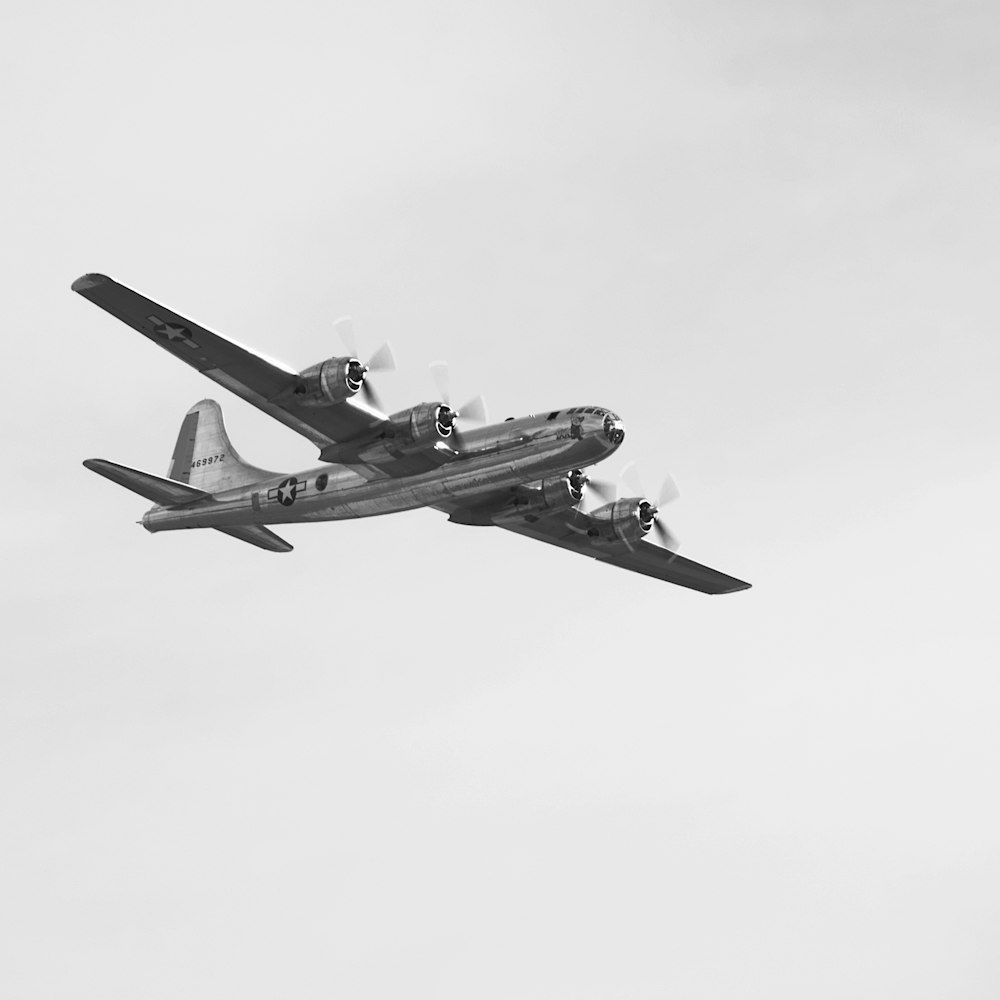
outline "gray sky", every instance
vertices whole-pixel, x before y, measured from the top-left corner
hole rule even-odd
[[[996,599],[998,166],[997,7],[988,3],[420,3],[143,5],[96,3],[34,3],[5,14],[0,79],[6,100],[3,222],[6,498],[2,532],[4,635],[0,729],[0,994],[21,998],[415,997],[995,998],[1000,984],[1000,821]],[[425,364],[447,357],[457,397],[485,393],[495,418],[577,404],[606,404],[626,418],[627,442],[601,472],[638,460],[651,487],[669,468],[682,488],[668,519],[689,556],[754,582],[753,591],[712,600],[496,532],[454,526],[432,512],[284,530],[296,553],[275,557],[209,531],[150,536],[136,526],[145,502],[80,468],[96,456],[163,474],[185,409],[208,394],[223,403],[234,444],[255,465],[293,471],[315,461],[312,446],[176,362],[68,290],[75,276],[101,270],[208,325],[300,368],[337,352],[331,321],[349,312],[364,346],[391,339],[403,369],[378,383],[393,409],[434,396]]]

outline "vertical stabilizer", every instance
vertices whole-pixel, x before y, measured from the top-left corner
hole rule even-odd
[[[277,474],[248,465],[233,448],[224,425],[221,408],[217,402],[207,399],[194,405],[187,413],[181,427],[168,472],[168,478],[212,494],[241,487],[272,477]]]

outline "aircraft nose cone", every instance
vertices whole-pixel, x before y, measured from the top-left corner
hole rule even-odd
[[[610,443],[616,447],[621,444],[624,439],[625,433],[623,421],[614,414],[608,414],[605,418],[603,424],[603,432],[605,437]]]

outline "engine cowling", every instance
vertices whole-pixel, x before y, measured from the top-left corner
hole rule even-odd
[[[455,413],[450,407],[442,403],[424,403],[392,415],[390,419],[390,428],[386,435],[397,448],[406,450],[428,444],[432,445],[451,436],[454,427]]]
[[[548,512],[566,509],[574,506],[582,499],[584,486],[586,482],[583,472],[578,469],[562,476],[546,478],[536,487],[526,487],[518,491],[514,502],[515,508],[519,513]]]
[[[311,406],[322,406],[340,403],[353,396],[362,388],[368,369],[357,358],[341,357],[334,357],[314,365],[300,373],[294,392],[295,397],[303,404]]]
[[[586,480],[581,470],[574,470],[564,476],[551,478],[542,481],[540,493],[542,506],[549,510],[557,510],[572,507],[579,503],[583,496],[583,491]]]
[[[629,544],[635,544],[642,540],[651,529],[655,521],[656,509],[649,501],[643,498],[625,498],[606,505],[590,513],[590,517],[601,523],[601,528],[606,528],[612,539],[625,542]]]
[[[376,439],[362,446],[355,454],[353,460],[379,465],[433,451],[436,444],[451,437],[453,432],[455,413],[444,403],[424,403],[417,406],[391,415],[387,426],[383,428]]]

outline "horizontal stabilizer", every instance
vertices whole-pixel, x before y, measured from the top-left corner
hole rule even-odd
[[[293,550],[293,546],[288,543],[267,528],[257,525],[248,525],[244,526],[222,526],[215,529],[221,532],[269,551],[280,552],[288,552]]]
[[[84,467],[158,504],[166,506],[183,505],[211,497],[209,493],[172,480],[162,478],[100,459],[90,459],[83,462]]]

